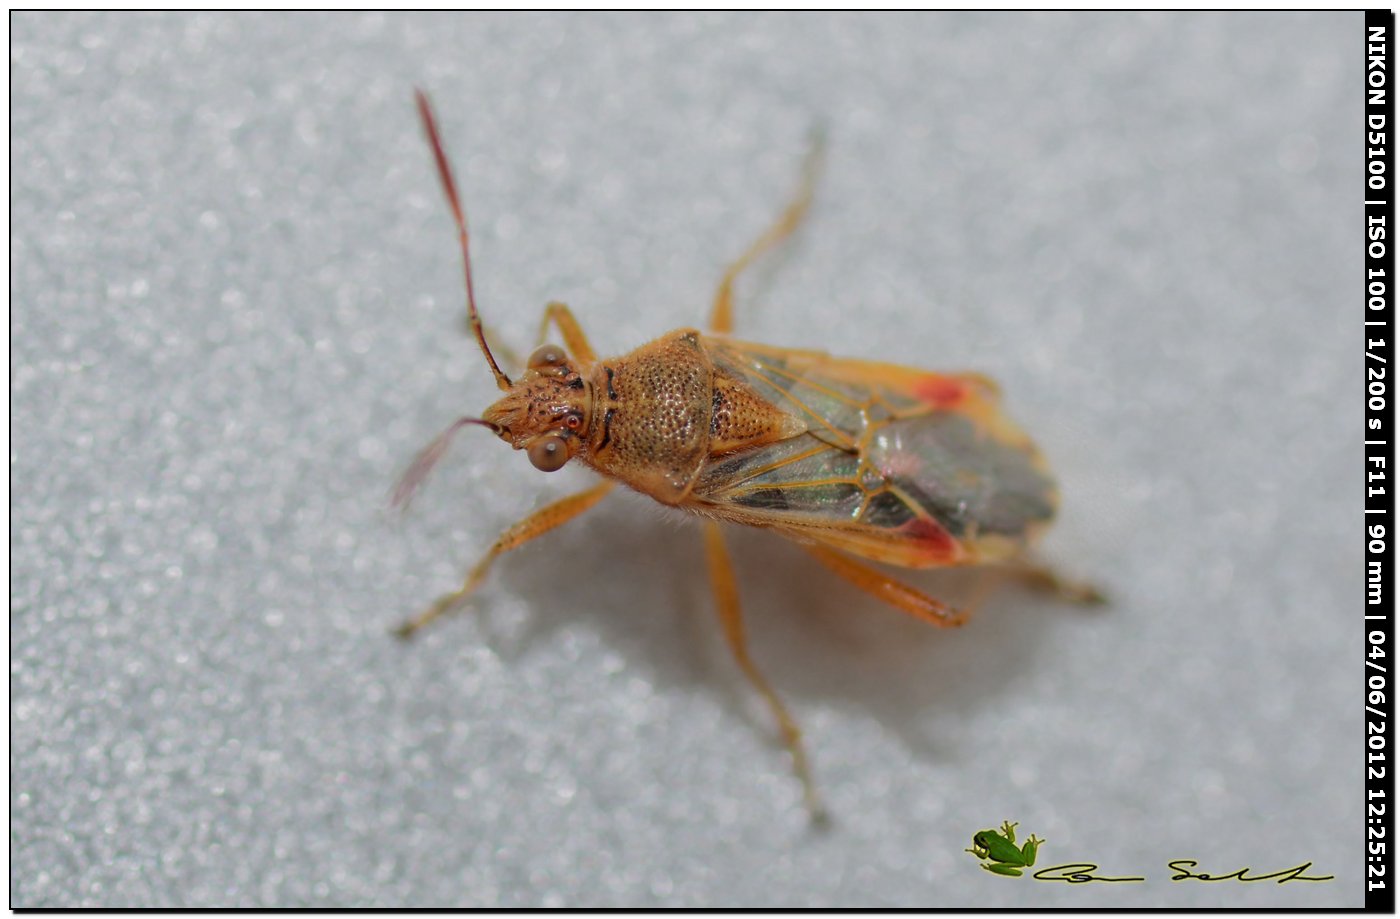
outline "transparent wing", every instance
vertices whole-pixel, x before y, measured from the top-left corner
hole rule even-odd
[[[816,540],[870,558],[911,567],[961,564],[1017,554],[1055,514],[1056,488],[1035,445],[999,410],[995,386],[980,376],[935,374],[886,364],[834,358],[818,352],[792,351],[708,337],[705,344],[720,371],[742,380],[760,396],[805,423],[806,433],[779,441],[710,458],[692,493],[700,512],[746,524],[776,528],[795,538]]]

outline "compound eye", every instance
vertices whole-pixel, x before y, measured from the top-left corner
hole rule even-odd
[[[547,434],[536,439],[527,448],[527,454],[530,461],[540,471],[551,472],[560,469],[569,460],[569,452],[563,438],[553,434]]]
[[[539,347],[530,356],[528,362],[528,368],[547,375],[559,375],[563,373],[567,357],[565,351],[557,345],[546,344]]]

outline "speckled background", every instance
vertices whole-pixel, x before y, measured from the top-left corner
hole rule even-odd
[[[18,15],[12,17],[11,905],[544,905],[1337,906],[1361,903],[1360,144],[1362,17],[1349,15],[572,16]],[[810,127],[825,124],[831,151],[812,218],[790,248],[742,282],[738,331],[759,341],[994,375],[1059,470],[1065,507],[1044,554],[1112,592],[1112,607],[1087,613],[1017,589],[1000,592],[964,630],[941,634],[877,606],[766,533],[732,534],[756,656],[802,721],[835,825],[813,832],[770,723],[729,660],[714,619],[696,531],[623,494],[503,563],[468,614],[400,646],[387,629],[455,582],[504,525],[589,479],[580,469],[545,477],[482,431],[466,431],[405,519],[385,511],[387,489],[418,448],[457,414],[480,411],[495,390],[464,328],[455,241],[410,101],[414,84],[433,91],[476,231],[477,292],[489,322],[522,353],[547,299],[570,302],[601,352],[619,352],[704,316],[718,275],[789,194]],[[1085,860],[1146,883],[1071,885],[991,876],[965,851],[972,834],[1010,818],[1045,839],[1039,866]],[[1171,882],[1173,857],[1219,873],[1311,863],[1326,883]]]

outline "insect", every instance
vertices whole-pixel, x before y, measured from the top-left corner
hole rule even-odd
[[[731,338],[734,282],[755,259],[793,233],[811,201],[820,144],[809,158],[798,193],[773,225],[727,268],[715,296],[708,332],[680,328],[617,358],[599,359],[567,305],[550,302],[541,321],[541,342],[552,324],[565,344],[543,344],[530,355],[524,374],[513,380],[499,367],[490,350],[474,297],[467,224],[429,100],[419,90],[416,103],[459,236],[470,325],[502,396],[479,417],[461,417],[419,454],[394,491],[394,503],[404,504],[463,426],[484,426],[546,473],[579,461],[604,477],[593,487],[545,506],[505,530],[458,588],[397,629],[405,638],[463,602],[480,586],[495,559],[582,515],[619,483],[701,519],[708,569],[725,638],[739,668],[771,709],[813,815],[822,814],[798,725],[749,655],[738,593],[719,524],[734,523],[767,529],[798,543],[835,574],[887,604],[938,627],[958,626],[966,614],[867,564],[866,559],[911,569],[1000,563],[1072,599],[1097,600],[1092,588],[1071,584],[1025,561],[1026,549],[1056,513],[1057,489],[1037,448],[1000,410],[996,385],[979,375],[937,373],[744,342]]]

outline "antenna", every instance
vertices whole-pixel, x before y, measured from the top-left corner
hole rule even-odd
[[[444,455],[454,435],[463,427],[474,424],[486,427],[499,435],[505,430],[501,426],[478,418],[465,417],[456,421],[435,438],[429,445],[422,450],[394,488],[390,503],[392,508],[401,509],[405,507],[412,496],[431,470]]]
[[[502,372],[488,347],[474,297],[466,218],[458,197],[451,169],[440,139],[434,115],[427,97],[421,89],[415,89],[416,102],[423,125],[433,152],[441,181],[458,229],[465,276],[469,317],[473,331],[495,377],[499,390],[508,391],[512,385],[510,379]]]

